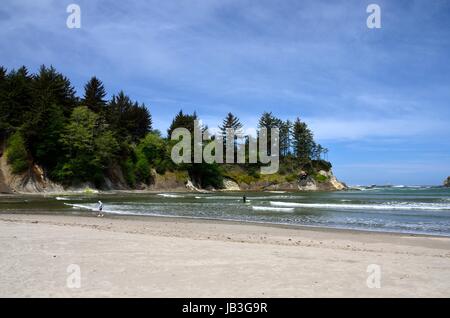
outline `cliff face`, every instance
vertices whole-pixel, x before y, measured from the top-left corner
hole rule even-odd
[[[22,174],[13,174],[10,166],[7,162],[6,155],[4,155],[4,147],[0,154],[0,193],[14,193],[18,192],[29,193],[60,192],[64,191],[63,187],[51,181],[46,178],[44,171],[41,167],[35,164]]]
[[[450,187],[450,176],[448,177],[447,178],[444,182],[444,186],[446,187]]]
[[[347,189],[345,183],[339,181],[333,174],[332,169],[328,170],[320,170],[316,173],[310,174],[302,170],[293,175],[284,176],[279,174],[263,176],[257,179],[251,178],[234,178],[232,177],[224,180],[225,190],[232,191],[240,190],[259,191],[338,191]]]
[[[6,182],[6,177],[5,179],[3,171],[0,164],[0,194],[7,194],[12,193],[12,191],[9,187]]]
[[[345,184],[337,180],[332,171],[323,169],[313,173],[308,173],[302,170],[288,175],[263,175],[256,177],[251,177],[244,171],[236,168],[234,177],[226,176],[224,180],[224,191],[231,191],[300,191],[330,191],[343,190],[347,188]],[[4,145],[0,145],[0,193],[48,193],[81,192],[95,188],[93,184],[88,183],[66,188],[48,179],[43,168],[35,164],[22,174],[13,174],[4,154]],[[163,175],[158,174],[152,169],[150,184],[137,184],[135,190],[172,191],[203,191],[190,182],[189,176],[186,171],[167,172]],[[115,165],[108,170],[102,190],[133,190],[128,185],[119,166]]]

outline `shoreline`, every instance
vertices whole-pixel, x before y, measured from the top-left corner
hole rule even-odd
[[[185,189],[173,188],[175,189],[170,189],[126,190],[107,190],[91,189],[88,191],[75,191],[53,192],[22,192],[0,193],[0,197],[5,196],[44,196],[42,197],[51,196],[65,196],[88,195],[103,195],[126,194],[150,194],[173,193],[185,193],[202,194],[225,193],[296,193],[329,193],[334,192],[357,191],[361,191],[356,189],[330,190],[280,190],[242,190],[230,190],[224,189],[208,190],[196,191]]]
[[[317,231],[324,232],[346,232],[355,234],[359,233],[366,234],[375,234],[399,236],[441,238],[450,238],[450,235],[445,235],[425,233],[418,233],[400,232],[381,230],[375,230],[333,227],[298,224],[279,223],[248,220],[239,220],[216,218],[186,216],[153,215],[151,214],[147,215],[108,213],[107,211],[104,218],[107,219],[130,220],[149,222],[153,220],[160,221],[177,222],[175,221],[196,222],[218,223],[241,225],[249,225],[265,227],[271,227],[290,230]],[[97,218],[94,211],[90,211],[93,215],[70,213],[66,211],[55,211],[49,212],[37,211],[32,213],[21,210],[10,210],[6,212],[0,210],[0,220],[2,219],[2,215],[19,215],[32,216],[36,215],[57,216],[62,216],[88,218]]]
[[[72,215],[38,214],[2,214],[0,216],[0,271],[0,296],[67,297],[275,297],[450,297],[450,238],[443,237],[316,228],[230,222],[226,221],[147,217],[126,217],[118,216],[101,218]],[[84,278],[81,289],[69,289],[66,285],[67,274],[66,269],[69,264],[79,264]],[[366,267],[378,263],[382,270],[381,288],[368,288],[366,282],[368,275]]]
[[[350,229],[319,226],[302,225],[275,223],[251,221],[240,220],[218,219],[202,217],[166,216],[158,216],[150,215],[146,216],[136,215],[112,214],[105,213],[103,218],[97,217],[93,211],[92,215],[70,214],[64,212],[49,212],[45,213],[37,212],[30,213],[21,211],[6,213],[0,211],[0,222],[17,221],[26,223],[27,221],[40,219],[51,224],[62,225],[60,224],[75,226],[79,225],[78,221],[85,221],[84,224],[97,224],[97,219],[101,225],[104,221],[123,222],[128,222],[142,225],[149,224],[159,223],[191,225],[217,226],[244,227],[254,228],[263,231],[275,231],[282,230],[286,233],[319,233],[322,235],[351,236],[355,238],[367,236],[375,239],[378,237],[382,239],[390,238],[395,239],[420,238],[429,239],[440,239],[447,240],[450,244],[450,236],[425,234],[406,233],[385,231]],[[65,220],[70,222],[61,222]]]

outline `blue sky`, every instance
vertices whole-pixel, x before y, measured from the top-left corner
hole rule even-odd
[[[246,127],[255,127],[259,116],[265,109],[284,119],[300,116],[311,126],[318,141],[330,150],[329,157],[339,178],[350,184],[441,184],[450,171],[450,1],[442,0],[339,1],[211,0],[121,1],[3,0],[0,9],[0,63],[9,69],[25,65],[35,72],[41,64],[52,65],[69,77],[80,95],[85,82],[94,74],[101,79],[110,94],[123,90],[134,99],[145,103],[151,110],[155,127],[165,132],[177,110],[196,111],[209,126],[216,126],[229,110],[239,116]],[[81,6],[82,29],[68,29],[66,8],[71,2]],[[382,29],[368,29],[366,8],[371,2],[381,6]]]

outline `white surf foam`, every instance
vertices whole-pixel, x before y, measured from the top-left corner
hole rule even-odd
[[[301,196],[281,195],[273,195],[271,196],[246,196],[247,201],[250,199],[256,200],[260,200],[289,199],[297,199],[302,198]],[[244,196],[195,196],[196,199],[200,199],[219,200],[242,200]]]
[[[265,211],[282,212],[294,212],[294,208],[287,208],[279,207],[281,208],[268,207],[256,206],[252,206],[252,209],[256,211]]]
[[[74,208],[82,209],[86,209],[92,211],[98,211],[98,208],[97,208],[93,206],[86,205],[80,204],[74,204],[64,203],[64,205],[70,206]]]
[[[197,196],[194,198],[199,199],[206,199],[223,200],[242,200],[243,197],[241,196]]]
[[[65,205],[70,206],[75,209],[82,209],[91,211],[95,212],[99,212],[97,205],[98,204],[88,205],[78,204],[74,204],[64,203]],[[112,210],[110,209],[103,209],[102,212],[105,213],[115,214],[132,215],[140,215],[139,213],[135,213],[131,211]]]
[[[377,205],[373,204],[332,204],[310,203],[279,202],[275,201],[270,201],[271,206],[288,207],[293,207],[316,208],[322,208],[345,209],[354,209],[377,210],[450,210],[450,205],[435,204],[431,205],[432,204],[381,204]]]
[[[156,195],[168,198],[181,198],[185,197],[183,195],[173,194],[163,193],[161,193]]]

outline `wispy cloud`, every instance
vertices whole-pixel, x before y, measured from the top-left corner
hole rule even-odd
[[[180,109],[198,112],[210,126],[216,126],[229,110],[235,112],[248,127],[255,127],[260,113],[269,109],[282,118],[302,117],[311,125],[316,135],[338,157],[344,153],[343,143],[363,142],[370,139],[400,140],[407,145],[417,138],[434,138],[431,143],[439,144],[438,135],[449,135],[450,107],[450,65],[447,60],[450,53],[450,3],[446,1],[378,1],[382,9],[382,30],[369,30],[366,26],[366,2],[357,0],[349,1],[286,0],[281,2],[270,0],[190,0],[147,1],[135,0],[126,2],[77,0],[82,10],[82,29],[70,30],[66,28],[66,7],[72,0],[5,0],[0,9],[0,58],[7,68],[14,68],[24,64],[36,70],[40,63],[52,64],[71,78],[79,91],[92,74],[100,77],[111,94],[123,89],[135,99],[145,102],[151,109],[156,127],[165,131],[173,116]],[[379,160],[388,160],[398,155],[394,151]],[[442,146],[442,154],[450,151]]]

